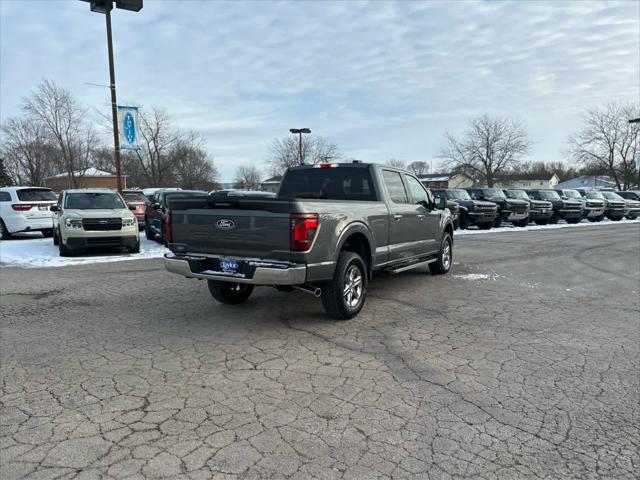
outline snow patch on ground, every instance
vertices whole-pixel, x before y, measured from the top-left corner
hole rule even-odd
[[[140,254],[119,253],[115,250],[93,251],[72,257],[59,257],[58,247],[54,246],[51,238],[38,238],[38,234],[16,236],[15,239],[0,241],[0,266],[15,266],[27,268],[56,267],[97,263],[103,263],[153,258],[161,258],[169,250],[156,241],[148,240],[142,232],[140,238]]]
[[[479,280],[487,280],[491,278],[491,276],[487,274],[477,273],[469,273],[467,274],[463,274],[453,275],[454,278],[476,281]]]
[[[493,228],[489,230],[482,230],[472,227],[472,229],[464,230],[459,229],[455,231],[454,236],[481,234],[486,234],[512,232],[525,232],[535,230],[550,230],[568,228],[585,228],[609,225],[632,224],[636,224],[640,223],[640,219],[629,220],[625,219],[616,222],[606,219],[597,223],[592,223],[585,220],[577,224],[569,224],[563,223],[543,225],[538,225],[532,224],[526,227],[515,227],[510,224],[497,228]]]

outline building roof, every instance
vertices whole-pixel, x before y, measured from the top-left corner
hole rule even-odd
[[[557,175],[553,172],[538,172],[536,173],[512,174],[500,175],[497,179],[500,181],[507,181],[530,180],[542,180],[547,181]]]
[[[100,170],[94,167],[90,167],[82,171],[83,170],[74,171],[73,174],[75,176],[87,178],[88,177],[115,177],[115,174],[106,171]],[[58,174],[46,178],[63,178],[69,176],[69,172],[65,172]],[[124,177],[125,175],[121,175]]]
[[[604,187],[616,187],[615,181],[610,176],[590,176],[584,175],[561,182],[556,185],[556,188],[565,189]]]

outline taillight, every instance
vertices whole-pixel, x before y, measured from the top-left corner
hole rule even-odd
[[[339,166],[338,164],[331,164],[326,163],[322,164],[316,164],[312,167],[315,168],[335,168]]]
[[[12,209],[16,211],[29,211],[35,205],[29,204],[12,204]]]
[[[173,241],[172,234],[172,215],[171,210],[168,209],[166,213],[165,219],[164,230],[164,237],[165,243],[169,243]]]
[[[299,214],[290,214],[290,247],[291,251],[306,251],[310,249],[318,229],[318,214],[312,213],[303,213]]]

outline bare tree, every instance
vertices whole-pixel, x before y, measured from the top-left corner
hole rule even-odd
[[[179,139],[177,133],[172,126],[168,114],[162,109],[154,107],[149,111],[140,110],[139,117],[139,139],[140,149],[135,151],[148,185],[156,187],[168,186],[172,179],[172,165],[169,153]]]
[[[446,132],[447,145],[441,153],[445,166],[455,171],[463,173],[488,186],[492,187],[497,176],[511,168],[515,167],[523,156],[529,152],[530,144],[527,134],[523,126],[516,121],[499,117],[493,118],[486,115],[472,120],[468,130],[459,139]]]
[[[411,162],[408,166],[408,169],[417,175],[422,175],[426,173],[429,168],[429,166],[427,162],[421,161],[413,161],[415,162]]]
[[[4,158],[0,157],[0,187],[9,186],[13,184],[13,182],[12,178],[5,167],[5,163]]]
[[[340,155],[337,145],[333,144],[323,137],[311,136],[303,136],[302,147],[302,152],[300,152],[300,146],[298,138],[291,136],[273,140],[270,150],[268,163],[271,170],[274,175],[282,174],[287,168],[301,164],[314,164],[333,161],[340,159]]]
[[[44,127],[39,123],[27,118],[10,118],[0,127],[3,134],[2,155],[6,162],[6,168],[16,182],[22,185],[29,185],[40,186],[44,184],[44,179],[55,172],[56,150],[50,142]]]
[[[629,125],[628,120],[638,116],[638,105],[610,102],[602,108],[589,109],[585,114],[583,128],[569,139],[571,157],[586,166],[606,171],[614,180],[619,190],[629,188],[634,182],[637,171],[635,167],[635,157],[639,150],[640,125],[636,123]]]
[[[69,174],[70,187],[78,187],[86,170],[91,164],[92,151],[98,143],[93,125],[87,120],[86,111],[72,95],[68,90],[58,86],[54,81],[45,80],[38,85],[35,92],[25,100],[23,108],[27,115],[41,126],[51,142],[56,145],[59,155],[59,169],[63,172]]]
[[[174,183],[182,188],[193,189],[213,190],[219,188],[218,177],[218,172],[214,165],[209,159],[206,150],[204,146],[205,142],[201,136],[192,132],[185,134],[179,134],[175,144],[169,153],[170,162],[172,166]]]
[[[386,162],[386,166],[387,165],[391,167],[403,169],[407,170],[407,165],[405,161],[393,158]]]
[[[257,167],[253,166],[242,166],[237,167],[236,171],[234,184],[234,188],[249,190],[257,190],[260,188],[261,176],[261,172]]]

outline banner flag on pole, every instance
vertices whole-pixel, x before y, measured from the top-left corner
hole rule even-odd
[[[119,137],[121,150],[137,150],[140,148],[138,144],[138,107],[126,106],[118,106]]]

